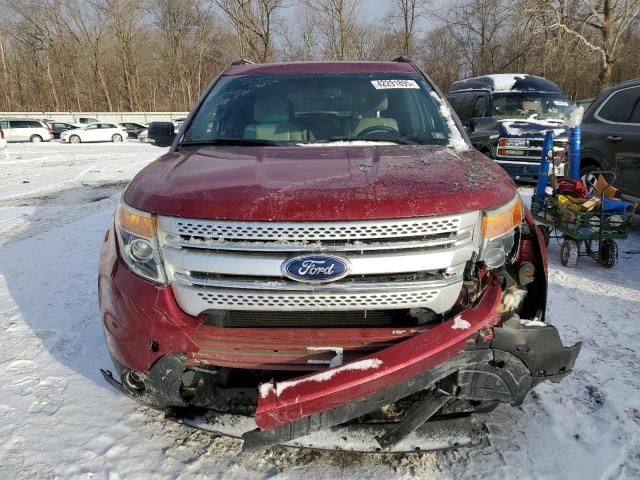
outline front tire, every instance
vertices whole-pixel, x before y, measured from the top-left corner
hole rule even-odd
[[[69,139],[69,142],[73,144],[79,144],[81,141],[80,137],[76,135],[71,135]]]
[[[123,140],[122,136],[118,134],[116,134],[112,136],[112,142],[117,143],[122,142]]]
[[[41,143],[43,140],[41,136],[37,135],[32,135],[30,139],[31,142],[34,143]]]
[[[579,252],[579,248],[578,244],[575,240],[571,239],[565,239],[561,246],[560,257],[562,265],[567,267],[572,268],[576,267],[578,260]]]

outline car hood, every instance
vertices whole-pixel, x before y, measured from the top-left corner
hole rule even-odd
[[[157,214],[190,218],[265,221],[318,221],[378,219],[438,215],[485,209],[507,202],[516,194],[516,186],[498,165],[475,150],[457,152],[445,147],[426,146],[375,145],[371,146],[229,147],[208,147],[186,152],[171,152],[164,155],[141,171],[128,186],[124,194],[124,201],[132,207]]]
[[[498,126],[500,137],[508,137],[512,138],[516,137],[533,138],[544,137],[546,131],[551,130],[554,134],[554,138],[568,138],[568,126],[554,122],[550,122],[542,120],[519,120],[515,119],[513,120],[502,120],[498,122]]]

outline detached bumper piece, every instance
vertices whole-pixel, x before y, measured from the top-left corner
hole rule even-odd
[[[404,420],[378,439],[382,446],[391,446],[418,428],[451,399],[505,402],[518,406],[532,387],[545,379],[558,380],[572,369],[581,346],[563,347],[556,328],[550,326],[540,327],[494,328],[494,343],[465,350],[467,339],[493,323],[501,297],[501,288],[495,282],[486,289],[480,304],[431,330],[357,361],[289,381],[261,385],[255,419],[259,429],[243,434],[245,449],[256,449],[282,443],[353,420],[422,390],[442,384],[446,392],[433,394],[406,414]]]
[[[432,419],[402,439],[383,450],[389,453],[409,453],[419,451],[431,451],[483,445],[487,445],[486,428],[482,421],[476,416],[466,415]],[[391,430],[389,424],[377,423],[350,423],[320,431],[280,444],[285,447],[370,453],[381,452],[380,439]],[[217,412],[209,411],[202,415],[190,415],[177,411],[166,418],[184,425],[214,434],[235,438],[242,439],[242,431],[249,431],[256,426],[252,417],[241,416],[221,415]]]

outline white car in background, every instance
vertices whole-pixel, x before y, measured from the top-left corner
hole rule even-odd
[[[148,128],[147,128],[143,130],[138,134],[138,140],[145,143],[149,143],[148,132]]]
[[[79,128],[62,132],[60,138],[62,142],[76,143],[99,142],[121,142],[129,136],[125,127],[119,124],[111,123],[98,122]]]

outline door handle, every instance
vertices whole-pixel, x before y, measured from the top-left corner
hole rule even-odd
[[[613,136],[606,136],[607,140],[613,143],[617,143],[621,141],[622,141],[623,138],[619,136],[615,136],[611,135]]]

